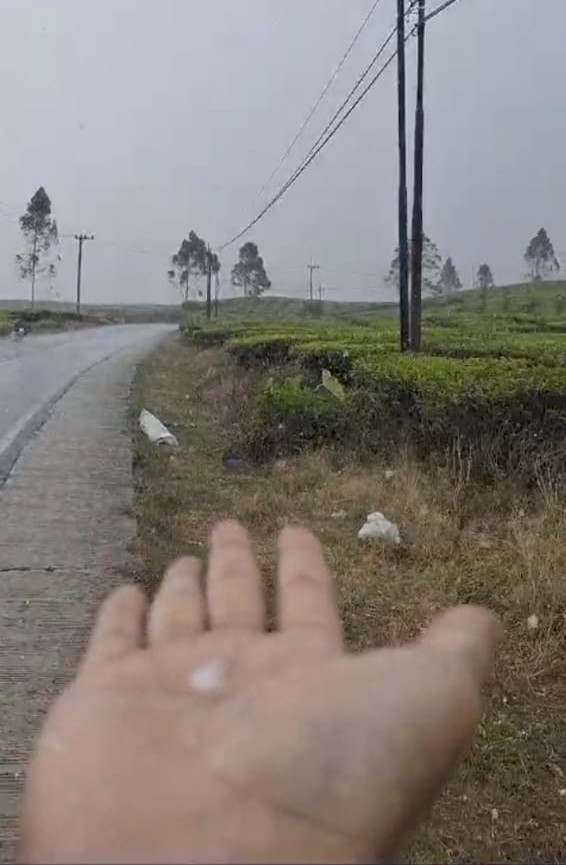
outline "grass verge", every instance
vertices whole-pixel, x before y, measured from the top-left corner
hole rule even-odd
[[[222,454],[240,441],[249,413],[254,372],[244,372],[218,347],[200,351],[174,340],[140,367],[133,394],[133,410],[146,406],[174,430],[182,446],[174,453],[156,450],[135,433],[135,508],[147,587],[153,589],[169,559],[180,554],[206,555],[206,534],[217,519],[235,515],[250,529],[266,579],[266,590],[272,600],[274,535],[286,522],[300,522],[314,529],[323,541],[336,582],[348,645],[355,650],[403,640],[417,633],[437,609],[459,602],[485,603],[501,616],[507,633],[499,654],[495,681],[474,749],[413,845],[410,855],[413,862],[566,862],[566,740],[564,668],[566,625],[566,514],[553,495],[519,493],[506,482],[482,488],[439,469],[423,469],[405,452],[384,464],[376,458],[361,465],[340,451],[309,452],[236,475],[225,471]],[[404,541],[400,550],[362,546],[355,536],[366,514],[377,509],[400,523]]]

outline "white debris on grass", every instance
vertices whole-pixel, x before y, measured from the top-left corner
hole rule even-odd
[[[139,423],[141,430],[152,443],[159,445],[168,445],[174,447],[178,447],[178,440],[157,417],[144,408],[140,414]]]
[[[365,540],[380,541],[397,545],[401,545],[401,539],[399,527],[390,521],[381,512],[376,512],[369,515],[366,523],[359,532],[358,537],[361,540]]]
[[[532,614],[527,620],[527,624],[528,630],[533,631],[537,630],[539,626],[539,619],[536,614]]]
[[[332,513],[331,518],[334,520],[343,520],[347,518],[347,512],[344,510],[339,510],[339,511]]]
[[[394,478],[395,474],[395,472],[394,471],[389,469],[390,470],[386,470],[384,474],[385,478],[386,481],[390,481]]]

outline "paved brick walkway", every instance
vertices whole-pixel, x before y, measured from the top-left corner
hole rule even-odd
[[[92,369],[59,401],[47,423],[22,454],[0,495],[0,862],[14,861],[18,806],[26,763],[40,722],[52,699],[71,676],[100,601],[134,563],[131,551],[136,528],[131,515],[131,462],[127,426],[128,398],[132,376],[141,350],[129,350]]]

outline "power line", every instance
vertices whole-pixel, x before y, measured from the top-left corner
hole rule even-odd
[[[390,56],[335,127],[324,137],[329,128],[339,115],[349,100],[359,87],[384,51],[387,46],[397,32],[397,26],[395,26],[366,70],[362,75],[340,108],[336,113],[303,162],[290,177],[277,194],[246,227],[230,240],[219,247],[220,252],[232,245],[240,239],[264,217],[286,193],[290,187],[294,184],[345,123],[398,55],[397,50]],[[426,17],[425,21],[429,21],[454,4],[457,0],[447,0]],[[413,0],[406,13],[406,17],[413,11],[419,0]],[[405,44],[415,33],[417,28],[413,27],[411,31],[405,36]]]
[[[260,221],[286,193],[289,189],[301,176],[342,127],[389,67],[397,55],[397,51],[394,51],[385,63],[379,70],[339,122],[313,150],[297,170],[291,176],[277,194],[246,227],[230,240],[220,247],[221,251],[232,245],[240,239]],[[386,42],[390,42],[396,32],[395,27]],[[411,37],[411,33],[406,36],[406,42]]]
[[[267,188],[289,156],[324,99],[329,90],[341,71],[363,32],[369,23],[380,1],[381,0],[374,0],[372,7],[366,16],[335,70],[326,84],[317,100],[300,127],[298,131],[269,177],[262,186],[256,197],[260,197]]]
[[[425,22],[429,21],[448,8],[456,2],[456,0],[447,0],[438,7],[430,12],[425,18]]]

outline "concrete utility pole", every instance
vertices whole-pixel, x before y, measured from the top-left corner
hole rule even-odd
[[[423,261],[423,186],[424,164],[424,78],[425,56],[426,0],[419,0],[418,13],[418,30],[417,90],[415,128],[414,177],[414,188],[412,234],[412,247],[411,314],[410,340],[412,350],[418,352],[421,348],[422,295]]]
[[[398,207],[399,229],[399,279],[400,301],[400,333],[401,351],[405,352],[410,348],[409,259],[408,226],[406,117],[406,65],[405,42],[405,0],[397,0],[398,95],[398,135],[399,157],[399,190]]]
[[[319,296],[319,300],[322,304],[326,290],[325,287],[321,284],[319,287],[318,292]]]
[[[93,235],[87,235],[82,233],[74,236],[78,244],[77,278],[76,299],[76,310],[77,314],[81,314],[81,291],[82,267],[83,245],[85,241],[91,241],[95,239]]]
[[[307,268],[309,272],[309,299],[312,306],[314,298],[314,285],[313,280],[314,276],[314,272],[320,270],[320,265],[315,264],[311,259],[311,264],[307,265]]]

